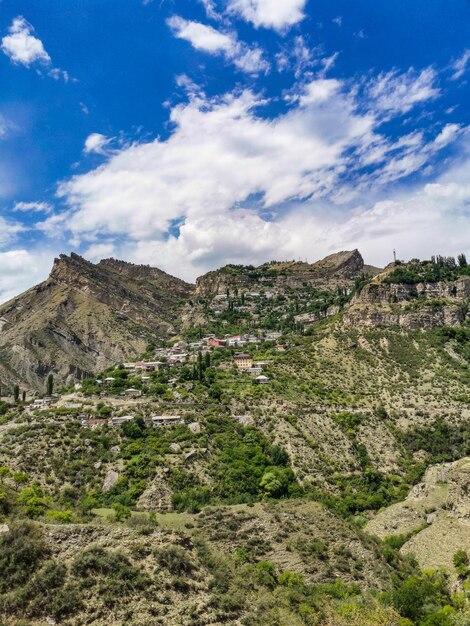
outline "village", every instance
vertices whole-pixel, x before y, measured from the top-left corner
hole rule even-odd
[[[229,335],[219,338],[212,334],[193,342],[178,340],[170,345],[153,349],[153,359],[122,363],[108,369],[99,377],[86,379],[70,388],[60,389],[43,397],[36,397],[22,403],[25,415],[37,415],[51,411],[67,412],[80,421],[82,427],[94,430],[105,426],[113,428],[123,426],[141,419],[147,427],[164,428],[185,424],[185,417],[180,413],[160,414],[169,404],[173,408],[184,407],[192,403],[181,395],[181,388],[203,380],[210,390],[216,375],[207,376],[207,370],[228,374],[232,372],[240,384],[268,386],[272,380],[266,373],[270,360],[256,360],[251,354],[262,346],[277,352],[285,351],[287,344],[281,343],[282,333],[277,331],[269,331],[259,335]],[[161,404],[163,408],[154,410],[155,404]],[[196,424],[187,424],[192,429],[196,428]]]

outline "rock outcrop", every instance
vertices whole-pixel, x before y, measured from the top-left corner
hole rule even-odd
[[[165,338],[177,331],[182,307],[194,291],[194,287],[155,268],[134,265],[110,259],[94,264],[73,253],[69,256],[62,255],[57,259],[47,280],[0,307],[0,381],[3,389],[16,383],[31,389],[44,390],[44,378],[52,371],[58,382],[70,384],[117,362],[134,358],[144,351],[147,345],[159,338]]]
[[[396,284],[383,281],[385,273],[363,287],[361,291],[354,296],[343,318],[344,323],[349,326],[362,327],[381,327],[398,326],[407,330],[428,329],[444,326],[461,326],[467,315],[467,301],[470,297],[470,277],[462,277],[456,280],[430,283],[407,284],[401,283]]]
[[[366,266],[359,250],[345,251],[330,255],[316,263],[310,264],[302,262],[274,262],[265,264],[258,267],[229,265],[198,278],[196,282],[196,294],[201,297],[212,297],[218,294],[225,294],[227,290],[249,291],[262,289],[273,290],[279,293],[289,289],[304,288],[308,286],[318,289],[328,289],[333,290],[339,287],[346,289],[351,289],[356,278],[365,273],[372,275],[377,274],[380,270],[371,266]]]

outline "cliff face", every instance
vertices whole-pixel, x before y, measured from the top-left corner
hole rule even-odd
[[[412,330],[422,328],[433,328],[443,326],[460,326],[468,316],[467,307],[467,301],[470,296],[470,277],[462,277],[453,281],[411,284],[394,284],[381,281],[380,276],[376,280],[366,285],[353,299],[343,318],[344,324],[352,326],[398,326]]]
[[[114,363],[135,357],[144,350],[149,342],[175,333],[182,306],[193,292],[193,286],[153,268],[133,265],[109,259],[95,265],[72,253],[70,256],[62,255],[55,260],[49,279],[0,307],[0,381],[5,386],[18,382],[30,388],[43,389],[45,377],[51,370],[61,382],[71,383]]]
[[[300,262],[276,262],[265,264],[259,267],[230,265],[196,279],[196,294],[201,297],[209,297],[235,290],[256,291],[260,289],[274,290],[281,293],[286,290],[303,288],[307,286],[319,289],[351,288],[356,277],[363,273],[378,274],[379,269],[364,265],[364,261],[358,250],[335,253],[318,262],[311,264]]]

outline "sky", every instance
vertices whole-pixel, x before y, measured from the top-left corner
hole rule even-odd
[[[382,266],[392,261],[395,248],[400,259],[470,253],[470,0],[413,0],[150,0],[0,0],[0,301],[5,301],[47,277],[55,255],[75,251],[93,262],[109,257],[155,266],[189,281],[227,263],[258,264],[272,260],[302,259],[311,262],[337,251],[359,248],[367,263]]]

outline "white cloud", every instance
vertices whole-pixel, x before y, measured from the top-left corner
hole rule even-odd
[[[19,64],[28,68],[34,65],[41,65],[49,68],[46,75],[56,80],[62,80],[67,83],[71,80],[76,83],[76,79],[72,79],[67,71],[54,67],[50,67],[52,62],[51,58],[45,49],[41,40],[35,36],[33,26],[26,21],[24,17],[18,16],[13,21],[9,29],[9,34],[3,37],[1,41],[1,48],[5,55],[7,55],[14,64]],[[43,73],[38,70],[39,74]]]
[[[444,127],[435,140],[436,145],[440,146],[444,146],[450,143],[455,140],[456,136],[462,131],[460,124],[450,123]]]
[[[342,83],[338,80],[334,79],[319,79],[306,85],[305,91],[300,97],[299,101],[302,106],[306,106],[324,102],[331,99],[342,87]]]
[[[107,154],[106,146],[110,143],[111,139],[99,133],[92,133],[86,138],[83,152],[87,154],[94,153],[103,155]]]
[[[216,8],[216,3],[212,0],[199,0],[204,7],[207,17],[214,20],[219,21],[223,19],[221,15],[218,12]]]
[[[47,277],[53,262],[54,254],[48,251],[30,251],[23,249],[14,249],[0,253],[0,303],[5,302],[22,292],[30,288]]]
[[[239,69],[249,74],[256,74],[269,71],[269,63],[264,59],[262,50],[257,47],[251,47],[238,40],[236,34],[232,32],[224,33],[210,26],[197,22],[186,20],[178,16],[172,16],[167,22],[176,37],[188,41],[196,49],[213,55],[221,54]]]
[[[62,80],[66,83],[68,83],[70,79],[70,76],[67,71],[63,70],[59,68],[53,68],[48,72],[48,76],[49,76],[55,80]],[[73,78],[74,82],[76,82],[75,78],[74,80]]]
[[[51,59],[45,49],[41,40],[34,36],[34,28],[21,16],[17,16],[13,21],[9,29],[9,34],[3,38],[1,47],[4,53],[10,58],[13,63],[21,64],[28,67],[35,63],[50,64]]]
[[[451,66],[453,73],[451,77],[452,80],[456,80],[460,78],[465,74],[467,67],[468,63],[470,60],[470,49],[467,49]]]
[[[375,103],[376,109],[386,114],[403,114],[408,112],[416,105],[436,98],[440,95],[440,91],[436,84],[437,74],[433,68],[429,67],[418,72],[412,67],[406,72],[400,73],[396,70],[381,74],[369,84],[368,94]]]
[[[256,27],[260,27],[270,28],[281,33],[305,18],[304,10],[307,0],[229,0],[228,5],[229,12],[236,14],[245,20],[252,23]]]
[[[432,226],[450,234],[442,226],[456,206],[457,190],[444,208],[436,199],[436,189],[423,186],[405,196],[391,195],[389,187],[384,197],[383,186],[424,171],[429,176],[438,151],[458,140],[463,145],[469,132],[455,124],[415,131],[387,137],[384,119],[401,115],[402,107],[377,105],[385,90],[376,91],[373,101],[366,100],[371,79],[361,88],[336,79],[318,78],[298,85],[284,98],[287,110],[272,117],[265,116],[265,97],[245,89],[210,99],[184,76],[178,82],[186,88],[189,100],[170,109],[171,133],[166,137],[107,149],[108,138],[96,133],[87,138],[86,152],[105,151],[106,161],[95,169],[62,182],[57,192],[69,208],[46,217],[37,227],[47,235],[66,237],[92,260],[111,255],[160,266],[187,279],[229,261],[256,263],[272,258],[315,258],[339,249],[359,246],[378,264],[394,239],[404,243],[415,223],[428,234],[416,236],[418,243],[414,257],[430,246],[430,233],[423,221],[428,206]],[[449,240],[459,244],[461,232],[452,230]],[[405,108],[421,103],[422,98],[412,97]],[[452,193],[448,181],[438,180],[438,184]],[[421,72],[413,72],[414,79],[420,81]],[[404,78],[394,75],[400,84]]]
[[[181,227],[179,237],[170,237],[166,240],[142,240],[120,249],[117,254],[138,263],[157,265],[166,271],[191,280],[205,272],[230,262],[257,265],[272,259],[307,259],[312,262],[338,250],[359,248],[367,262],[381,267],[393,260],[393,248],[397,250],[400,259],[408,259],[416,257],[427,258],[436,253],[455,255],[463,251],[469,253],[468,233],[470,229],[470,186],[466,181],[470,179],[470,160],[465,162],[462,174],[456,168],[433,183],[418,186],[406,193],[396,193],[387,200],[367,201],[345,213],[317,202],[299,203],[277,221],[268,221],[252,210],[239,209],[223,215],[212,215],[189,220]]]
[[[190,21],[184,19],[178,16],[173,16],[168,19],[168,24],[172,30],[176,37],[189,41],[196,49],[211,53],[223,51],[227,52],[233,49],[234,43],[233,36],[224,34],[212,27],[198,22]]]
[[[115,244],[111,243],[96,243],[88,247],[83,254],[84,257],[93,262],[99,261],[105,258],[109,258],[114,256],[116,252]]]
[[[259,194],[265,207],[270,207],[294,197],[304,198],[312,194],[323,194],[329,191],[344,168],[343,150],[368,140],[374,120],[368,115],[356,115],[351,97],[341,92],[337,81],[332,81],[332,89],[322,80],[316,96],[311,96],[287,113],[271,121],[255,115],[257,108],[263,105],[263,100],[248,91],[214,100],[195,98],[185,105],[176,106],[170,115],[175,129],[169,139],[131,146],[120,151],[101,167],[85,175],[75,177],[61,185],[59,192],[76,209],[67,218],[69,228],[77,235],[88,236],[91,232],[118,233],[136,238],[144,238],[167,231],[169,221],[184,216],[191,217],[224,212],[255,194]],[[314,92],[314,86],[310,85],[308,94]]]
[[[53,209],[52,205],[46,202],[16,202],[13,208],[13,211],[42,213],[49,214]]]

